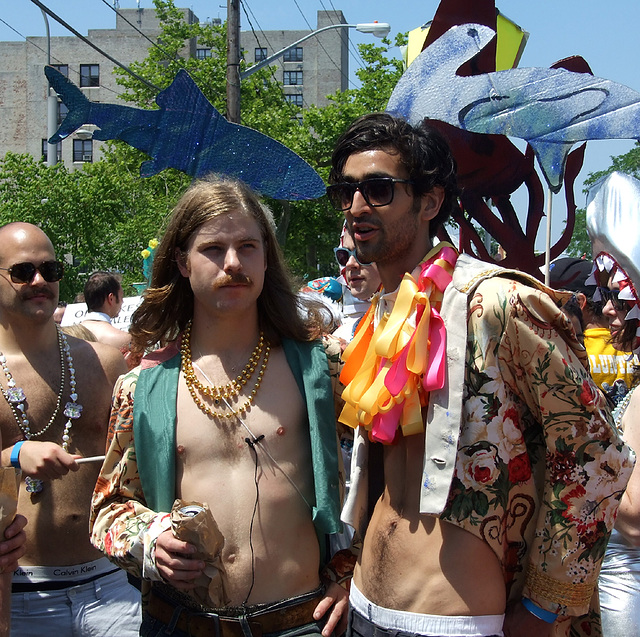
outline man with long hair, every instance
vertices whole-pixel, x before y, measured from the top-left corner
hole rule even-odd
[[[545,637],[557,629],[568,635],[570,617],[588,613],[605,545],[633,462],[613,426],[604,401],[588,374],[585,354],[560,307],[567,297],[547,289],[533,278],[458,254],[451,244],[433,242],[437,231],[456,205],[456,166],[444,139],[429,125],[415,127],[388,114],[373,114],[357,119],[339,140],[333,156],[328,193],[334,207],[344,212],[361,262],[376,262],[383,286],[344,353],[345,406],[339,420],[355,428],[351,488],[343,516],[365,538],[350,590],[349,635],[367,637],[428,635]],[[576,624],[575,634],[595,634],[596,611]],[[382,467],[368,461],[373,440],[383,452]],[[366,493],[375,480],[383,483],[379,493]],[[375,503],[370,517],[366,503]]]
[[[326,536],[340,530],[339,466],[332,383],[326,351],[314,312],[301,311],[276,241],[269,213],[250,189],[238,181],[212,178],[194,183],[177,204],[155,256],[150,287],[133,317],[130,332],[137,349],[161,348],[144,357],[141,367],[124,376],[116,386],[107,456],[93,499],[92,540],[113,561],[143,579],[143,635],[154,635],[167,624],[175,635],[330,635],[342,632],[346,616],[346,591],[336,583],[345,574],[327,564]],[[170,512],[175,499],[209,508],[224,542],[213,567],[192,544],[175,537]],[[201,595],[203,573],[222,585]]]

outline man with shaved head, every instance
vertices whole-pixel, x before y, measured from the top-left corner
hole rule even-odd
[[[120,569],[116,569],[90,545],[87,529],[90,498],[101,462],[77,462],[82,457],[88,458],[104,453],[111,392],[116,379],[127,367],[116,349],[63,335],[53,318],[59,295],[59,284],[65,266],[56,259],[53,245],[44,232],[34,225],[16,222],[0,227],[0,383],[4,400],[0,400],[0,430],[3,444],[2,465],[20,467],[23,477],[17,508],[28,518],[26,551],[14,574],[12,592],[12,634],[23,637],[51,631],[59,634],[138,635],[139,596]]]

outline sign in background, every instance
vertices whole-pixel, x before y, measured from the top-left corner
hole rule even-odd
[[[112,319],[112,325],[124,331],[128,331],[131,321],[131,317],[136,308],[141,304],[142,296],[136,296],[134,297],[125,297],[119,315],[114,319]],[[63,327],[79,323],[86,319],[87,310],[87,305],[84,303],[75,303],[67,305],[61,324]]]

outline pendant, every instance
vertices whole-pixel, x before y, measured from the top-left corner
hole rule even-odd
[[[77,403],[73,402],[67,402],[63,414],[69,418],[76,419],[80,417],[82,413],[83,406]]]
[[[18,387],[9,387],[5,392],[7,400],[11,403],[21,403],[25,401],[26,397],[22,388]]]
[[[39,493],[43,491],[44,482],[42,480],[34,478],[27,476],[25,479],[26,491],[29,493]]]

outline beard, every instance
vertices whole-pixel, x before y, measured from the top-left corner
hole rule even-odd
[[[374,263],[383,265],[403,260],[414,245],[419,231],[418,216],[419,200],[412,207],[409,213],[391,223],[382,223],[378,219],[369,221],[376,226],[378,236],[373,241],[356,242],[356,256],[361,263]]]

